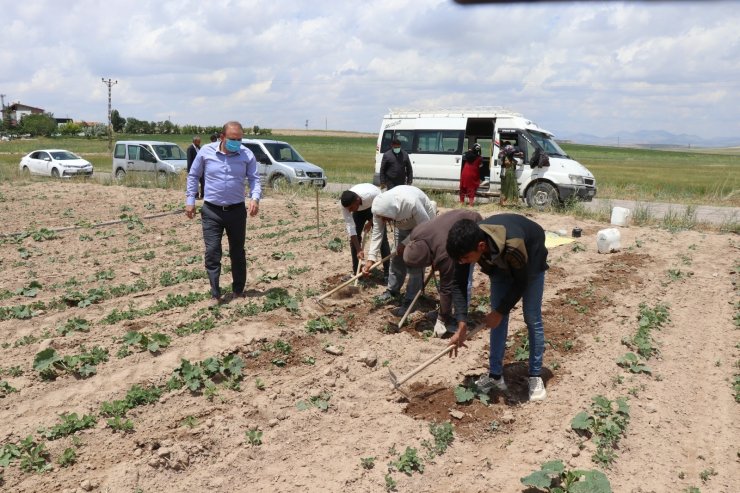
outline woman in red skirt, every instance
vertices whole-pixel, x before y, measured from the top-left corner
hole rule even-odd
[[[480,184],[480,172],[479,170],[482,165],[481,151],[481,147],[477,142],[471,149],[463,155],[462,162],[462,166],[460,180],[460,203],[464,205],[466,195],[468,198],[469,206],[473,207],[476,192]]]

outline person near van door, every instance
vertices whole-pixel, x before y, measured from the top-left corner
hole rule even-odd
[[[209,277],[212,302],[217,305],[222,302],[220,283],[222,248],[221,244],[224,230],[227,234],[232,270],[232,289],[235,297],[243,297],[246,283],[246,262],[245,243],[247,211],[251,217],[258,214],[261,195],[261,187],[255,158],[252,152],[240,144],[243,137],[243,127],[239,122],[231,121],[224,125],[221,140],[202,147],[196,157],[187,177],[186,205],[185,209],[187,217],[192,219],[195,214],[195,200],[199,178],[205,176],[204,201],[201,211],[203,236],[205,245],[205,267]],[[245,204],[245,181],[248,181],[250,200],[248,208]]]
[[[216,142],[219,140],[219,135],[216,133],[212,133],[210,137],[210,141],[211,143]]]
[[[518,163],[517,158],[521,158],[523,154],[518,148],[510,144],[506,144],[499,153],[499,157],[501,164],[501,182],[500,205],[506,205],[510,202],[516,205],[519,201],[519,192],[516,173],[516,168]]]
[[[456,209],[440,215],[425,223],[416,226],[409,235],[403,254],[403,260],[407,267],[414,268],[424,268],[431,265],[433,270],[439,271],[439,305],[434,331],[435,337],[442,337],[448,332],[455,332],[455,328],[448,330],[448,326],[454,323],[453,314],[453,307],[456,320],[463,320],[463,313],[467,313],[467,305],[470,298],[469,289],[461,291],[456,280],[456,275],[464,276],[461,283],[465,283],[470,287],[472,270],[469,265],[465,264],[466,269],[456,269],[456,262],[449,257],[446,249],[447,239],[451,227],[462,219],[468,219],[477,223],[483,219],[479,213],[470,210]],[[413,298],[417,293],[409,293]]]
[[[401,141],[397,138],[393,138],[391,142],[391,148],[383,154],[379,173],[380,187],[389,190],[398,185],[411,185],[413,181],[413,172],[412,167],[408,153],[401,148]]]
[[[490,301],[491,311],[484,319],[490,330],[489,372],[478,379],[475,384],[486,393],[495,387],[502,391],[507,389],[503,374],[503,362],[508,331],[509,312],[522,299],[524,320],[528,330],[529,352],[529,400],[545,400],[546,392],[541,376],[544,350],[544,330],[542,320],[542,303],[548,251],[545,245],[545,232],[539,224],[523,216],[515,214],[497,214],[478,223],[467,219],[460,220],[451,227],[446,244],[447,254],[458,264],[457,268],[462,269],[465,264],[478,263],[481,271],[490,277]],[[467,338],[467,324],[463,316],[456,333],[449,341],[454,356]],[[463,291],[462,276],[458,276],[458,288]]]
[[[200,136],[194,136],[190,145],[187,150],[187,172],[189,173],[196,156],[201,146],[201,140]],[[204,180],[202,176],[199,183],[200,187],[195,199],[203,199],[203,194]]]
[[[382,191],[371,183],[362,183],[352,187],[341,194],[340,201],[347,232],[350,238],[353,275],[357,273],[359,262],[364,260],[364,251],[362,247],[363,233],[367,234],[372,226],[372,212],[371,208],[374,200]],[[381,245],[381,254],[383,259],[390,254],[390,250],[387,237],[384,233]],[[390,261],[386,261],[383,265],[384,277],[388,278]]]
[[[469,151],[465,153],[462,158],[462,165],[460,180],[460,188],[459,195],[461,204],[465,205],[465,197],[467,197],[469,206],[473,206],[477,189],[480,185],[480,169],[482,165],[481,146],[476,142]]]
[[[406,294],[401,306],[394,310],[393,314],[399,316],[403,315],[413,299],[414,295],[420,290],[423,283],[423,268],[407,268],[403,261],[404,241],[416,226],[427,222],[436,216],[436,203],[432,201],[419,189],[413,186],[399,185],[378,195],[374,200],[371,209],[373,216],[373,225],[371,241],[363,272],[368,274],[370,266],[382,257],[379,258],[383,233],[388,223],[392,223],[394,227],[394,242],[395,254],[392,258],[388,278],[387,289],[384,294],[380,296],[379,301],[388,302],[399,296],[407,273],[409,277]],[[401,311],[401,315],[396,314]]]

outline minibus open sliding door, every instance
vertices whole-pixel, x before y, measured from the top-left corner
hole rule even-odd
[[[493,139],[494,139],[495,118],[468,118],[466,126],[466,134],[467,146],[466,150],[476,143],[480,144],[483,161],[483,165],[480,169],[481,186],[478,191],[481,193],[489,193],[500,188],[500,178],[493,176],[492,171],[496,169],[492,166],[495,162]]]

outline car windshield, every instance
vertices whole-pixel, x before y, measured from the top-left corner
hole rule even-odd
[[[546,153],[551,156],[556,156],[569,157],[558,145],[552,137],[544,133],[533,131],[528,131],[529,134]]]
[[[53,159],[61,161],[68,160],[74,160],[81,159],[80,157],[68,151],[53,151],[55,152],[51,152]]]
[[[179,146],[172,144],[160,144],[152,146],[158,157],[162,160],[183,160],[188,159],[186,155]]]
[[[264,143],[266,148],[276,161],[283,162],[302,162],[306,161],[288,144],[282,143]]]

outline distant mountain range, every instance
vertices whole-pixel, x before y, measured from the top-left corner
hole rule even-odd
[[[695,135],[677,134],[659,130],[640,130],[642,131],[621,132],[602,137],[585,133],[563,133],[556,136],[557,140],[566,141],[581,144],[616,146],[665,147],[735,147],[740,146],[740,136],[734,137],[700,137]]]

